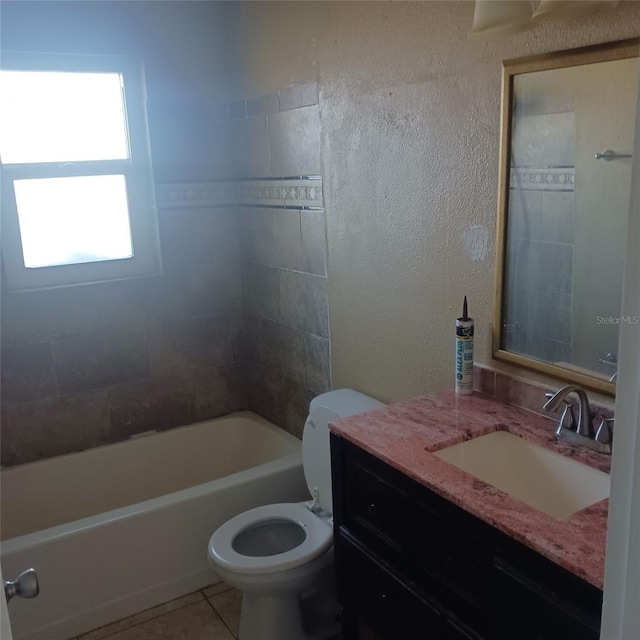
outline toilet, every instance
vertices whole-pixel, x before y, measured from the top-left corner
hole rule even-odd
[[[304,426],[302,442],[302,457],[305,476],[312,500],[307,502],[270,504],[246,511],[232,518],[214,532],[208,543],[208,562],[224,581],[243,592],[239,637],[243,640],[321,640],[337,634],[336,621],[337,610],[333,568],[333,534],[329,423],[356,414],[381,407],[382,403],[353,390],[341,389],[322,394],[311,401],[309,415]]]

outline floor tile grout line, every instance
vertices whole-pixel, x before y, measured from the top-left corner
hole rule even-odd
[[[198,592],[202,593],[205,598],[206,599],[214,597],[220,594],[225,593],[233,589],[230,585],[226,585],[226,588],[225,588],[220,591],[215,592],[215,593],[208,596],[206,595],[205,591],[211,587],[206,587]],[[220,584],[222,583],[218,583],[216,584]]]
[[[210,605],[234,638],[236,637],[232,630],[227,625],[222,617],[215,608],[209,599],[233,589],[229,584],[223,589],[209,596],[206,595],[205,591],[215,585],[210,585],[206,587],[195,591],[180,597],[141,611],[102,626],[91,630],[79,636],[70,638],[69,640],[81,640],[86,636],[106,627],[110,626],[127,619],[166,605],[176,600],[197,594],[200,594],[205,601]],[[197,602],[189,602],[168,611],[154,615],[140,622],[134,623],[127,627],[112,632],[100,637],[98,640],[106,639],[114,635],[135,627],[173,612],[196,603]]]
[[[189,602],[168,611],[163,612],[124,628],[100,637],[96,640],[104,640],[117,634],[139,626],[146,623],[173,612],[194,604],[197,604],[198,601],[194,602]],[[117,624],[120,620],[118,620],[116,621],[90,631],[72,640],[83,640],[83,637],[92,633],[98,629]],[[153,609],[156,607],[153,607],[142,611],[127,617],[132,617]],[[161,607],[169,603],[162,603],[164,604],[157,605],[157,607]],[[207,597],[202,594],[205,601],[208,601]],[[185,595],[191,595],[194,593],[202,593],[201,592],[194,592]],[[127,618],[122,618],[121,620],[125,620]]]
[[[229,632],[234,639],[234,640],[238,640],[238,638],[222,616],[217,610],[209,598],[205,598],[211,608],[217,617],[220,619],[224,626]],[[218,594],[213,594],[216,595]]]

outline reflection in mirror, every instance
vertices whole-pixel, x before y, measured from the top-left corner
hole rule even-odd
[[[616,54],[616,44],[505,64],[505,104],[511,108],[503,115],[503,131],[500,233],[503,248],[498,260],[499,280],[496,326],[497,349],[494,355],[562,378],[613,393],[616,371],[624,253],[628,216],[638,73],[637,43],[624,42]]]

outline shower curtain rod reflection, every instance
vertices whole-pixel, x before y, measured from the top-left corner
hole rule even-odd
[[[595,153],[595,159],[600,160],[610,161],[616,159],[632,158],[634,154],[621,154],[617,153],[612,150],[606,150],[601,153]]]

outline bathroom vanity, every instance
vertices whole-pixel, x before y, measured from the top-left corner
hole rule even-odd
[[[343,638],[357,638],[358,621],[362,620],[384,638],[396,640],[515,640],[595,640],[599,637],[607,506],[605,499],[560,519],[533,508],[437,457],[435,452],[495,431],[506,431],[602,471],[608,471],[608,457],[580,450],[573,445],[555,442],[552,421],[478,394],[463,398],[447,392],[434,396],[414,399],[333,424],[331,439],[338,597],[343,611]]]

